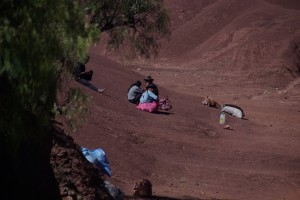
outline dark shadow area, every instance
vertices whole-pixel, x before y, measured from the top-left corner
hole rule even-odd
[[[126,195],[125,194],[124,199],[129,200],[231,200],[229,199],[218,199],[214,198],[210,199],[205,199],[190,197],[186,197],[178,198],[174,197],[160,196],[143,197],[138,197]]]
[[[128,196],[124,196],[124,199],[128,199],[131,200],[129,199],[144,200],[199,200],[201,199],[191,198],[176,198],[172,197],[160,196],[144,197],[140,197]]]
[[[163,111],[159,111],[155,112],[155,114],[159,114],[168,115],[173,115],[174,113]]]

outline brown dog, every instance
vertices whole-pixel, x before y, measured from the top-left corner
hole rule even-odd
[[[135,184],[133,190],[133,196],[140,197],[151,197],[152,195],[152,184],[149,180],[145,179],[140,180],[142,181],[135,182]]]
[[[207,96],[202,102],[203,105],[206,105],[210,107],[214,107],[218,109],[221,109],[222,107],[218,102],[211,98],[212,97]]]

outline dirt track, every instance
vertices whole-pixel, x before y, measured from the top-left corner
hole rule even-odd
[[[144,178],[151,180],[155,196],[179,199],[197,198],[202,199],[286,199],[293,200],[300,199],[300,88],[299,75],[296,70],[292,73],[285,69],[292,66],[295,58],[291,48],[300,38],[300,5],[295,1],[287,1],[283,6],[281,1],[232,1],[192,1],[187,5],[179,1],[167,1],[174,19],[173,34],[170,42],[164,44],[161,55],[158,59],[147,62],[137,61],[125,66],[104,57],[98,46],[90,49],[90,58],[87,68],[94,70],[93,84],[107,88],[105,94],[98,94],[85,88],[82,88],[94,97],[94,105],[87,124],[72,135],[76,142],[83,146],[91,148],[103,148],[107,154],[114,176],[107,179],[122,189],[126,195],[131,195],[134,181]],[[137,110],[126,98],[127,87],[136,80],[142,80],[145,75],[152,75],[159,87],[161,96],[169,96],[174,107],[169,113],[152,114]],[[230,124],[233,130],[226,130],[218,123],[220,111],[216,109],[203,106],[200,101],[207,94],[221,103],[233,103],[243,107],[247,120],[243,120],[226,115],[226,124]],[[226,12],[219,13],[226,6]],[[184,33],[189,36],[181,38]],[[208,20],[208,16],[216,16]]]

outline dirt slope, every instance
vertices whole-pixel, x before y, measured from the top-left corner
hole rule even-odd
[[[122,189],[127,196],[132,194],[133,182],[144,177],[152,181],[154,196],[178,199],[296,199],[300,199],[300,107],[299,55],[300,29],[300,3],[296,1],[277,1],[273,0],[239,1],[230,0],[226,1],[188,1],[170,0],[166,3],[171,12],[173,33],[170,41],[163,43],[162,53],[158,59],[149,61],[135,60],[125,66],[104,56],[100,47],[91,47],[90,52],[90,61],[86,68],[94,70],[93,84],[107,89],[104,95],[82,88],[94,98],[94,104],[87,124],[72,135],[76,143],[89,148],[103,148],[108,155],[113,173],[113,177],[107,179]],[[169,113],[153,114],[140,111],[127,101],[126,92],[129,85],[136,80],[142,80],[145,75],[152,75],[159,88],[161,96],[169,95],[174,107]],[[243,107],[248,120],[242,120],[227,115],[226,124],[230,124],[233,130],[226,130],[218,123],[220,111],[216,109],[203,106],[200,100],[207,95],[211,96],[221,103],[233,103]]]

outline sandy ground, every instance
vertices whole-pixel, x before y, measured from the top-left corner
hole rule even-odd
[[[79,145],[90,148],[102,148],[108,156],[113,174],[108,180],[119,187],[130,198],[134,181],[144,178],[149,179],[153,184],[153,194],[158,199],[256,199],[267,200],[284,199],[295,200],[300,199],[300,82],[299,74],[300,53],[300,3],[296,1],[278,1],[274,0],[238,1],[231,0],[225,1],[171,1],[167,1],[172,18],[172,35],[170,41],[163,43],[161,54],[157,59],[126,61],[115,57],[97,46],[90,49],[90,61],[86,68],[94,70],[93,83],[99,87],[106,87],[105,94],[99,94],[83,87],[81,88],[93,97],[94,104],[86,124],[71,136]],[[172,111],[153,114],[138,110],[128,102],[126,94],[128,86],[137,80],[142,80],[147,75],[151,75],[159,88],[161,96],[169,96],[173,104]],[[226,124],[231,126],[233,130],[226,130],[219,123],[220,110],[201,105],[201,101],[207,94],[222,104],[227,103],[235,104],[243,108],[248,119],[244,120],[226,115]]]

